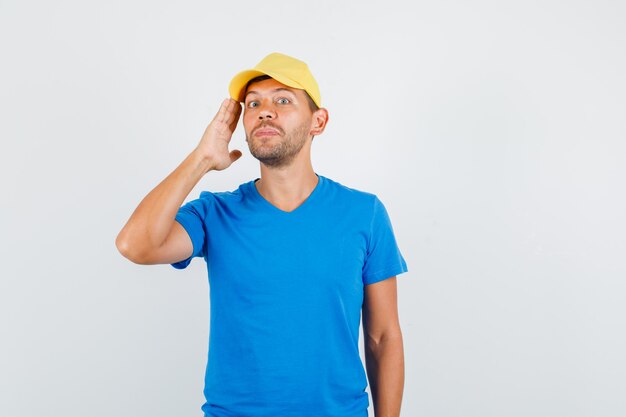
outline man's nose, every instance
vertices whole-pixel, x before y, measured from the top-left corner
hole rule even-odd
[[[262,105],[262,107],[259,111],[258,115],[259,119],[271,119],[276,117],[276,115],[274,109],[270,106],[266,105]]]

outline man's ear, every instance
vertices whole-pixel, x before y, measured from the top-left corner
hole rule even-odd
[[[324,108],[320,108],[314,112],[312,116],[313,124],[309,134],[316,136],[320,134],[324,131],[329,119],[328,111]]]

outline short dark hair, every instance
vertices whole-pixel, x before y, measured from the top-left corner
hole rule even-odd
[[[250,84],[254,83],[255,82],[261,81],[272,78],[271,76],[267,75],[261,75],[249,80],[244,89],[244,92],[246,92]],[[309,107],[312,113],[319,109],[319,106],[315,103],[306,90],[302,90],[305,92],[308,104]]]

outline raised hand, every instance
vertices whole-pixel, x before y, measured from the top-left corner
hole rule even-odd
[[[242,152],[239,150],[228,151],[228,146],[238,122],[242,109],[241,104],[231,98],[223,100],[220,108],[215,116],[205,130],[201,140],[195,151],[200,153],[204,157],[208,158],[211,162],[211,169],[219,171],[228,168],[231,164],[242,156]]]

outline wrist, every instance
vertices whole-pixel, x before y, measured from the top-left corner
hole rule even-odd
[[[213,158],[205,154],[200,153],[196,148],[190,156],[194,163],[194,166],[202,170],[203,173],[206,173],[214,169]]]

